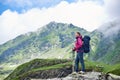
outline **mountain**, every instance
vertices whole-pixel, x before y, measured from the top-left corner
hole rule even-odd
[[[17,66],[21,64],[37,58],[48,59],[58,58],[59,59],[66,59],[70,57],[71,57],[71,50],[73,47],[73,43],[75,40],[75,38],[74,33],[78,31],[84,36],[85,35],[89,35],[91,38],[91,52],[87,54],[85,54],[85,59],[93,61],[101,62],[109,64],[119,64],[120,62],[120,22],[118,21],[113,21],[115,22],[110,22],[106,24],[102,25],[103,27],[97,29],[92,32],[89,32],[82,28],[75,26],[72,24],[61,23],[51,22],[48,24],[42,27],[36,31],[35,32],[31,32],[24,34],[20,35],[14,39],[9,41],[4,44],[0,45],[0,77],[3,77],[3,79],[5,74],[6,76],[12,72]],[[4,76],[1,76],[2,75]]]
[[[82,33],[81,34],[85,35],[89,35],[91,38],[91,51],[88,55],[87,58],[90,58],[88,59],[93,60],[107,63],[111,64],[115,63],[119,63],[120,59],[119,50],[120,52],[120,31],[119,27],[120,23],[118,21],[114,21],[114,22],[107,23],[103,25],[104,26],[100,28],[93,31],[94,32],[89,32],[84,29],[73,25],[74,24],[70,24],[51,22],[34,32],[30,32],[19,36],[14,39],[9,41],[2,45],[0,45],[0,63],[5,63],[3,62],[17,64],[23,63],[36,58],[69,58],[71,54],[67,54],[71,52],[71,48],[73,47],[73,43],[75,40],[75,38],[74,33],[78,31]]]
[[[93,57],[93,60],[95,60],[110,64],[120,63],[120,21],[115,21],[107,23],[103,25],[101,26],[103,27],[99,27],[101,28],[96,31],[101,33],[101,37],[98,46],[97,44],[97,48],[95,52],[96,53]]]
[[[62,58],[69,57],[67,56],[70,51],[72,47],[72,43],[74,42],[74,38],[75,38],[74,34],[76,31],[80,31],[83,35],[88,34],[90,33],[85,30],[86,29],[80,28],[71,24],[59,23],[54,22],[50,22],[50,23],[46,25],[34,32],[30,32],[19,36],[14,39],[9,41],[2,45],[0,45],[0,63],[4,63],[5,62],[17,64],[23,63],[32,59],[37,58]]]

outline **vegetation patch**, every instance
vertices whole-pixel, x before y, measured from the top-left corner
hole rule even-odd
[[[71,73],[72,71],[72,62],[71,60],[63,59],[35,59],[31,61],[21,65],[16,68],[5,80],[23,80],[27,78],[41,78],[45,79],[47,78],[64,77]],[[92,70],[105,73],[112,73],[118,75],[120,75],[120,64],[112,65],[108,65],[101,63],[95,62],[85,61],[86,69],[86,71],[94,71]],[[81,70],[81,66],[79,66],[80,68]]]

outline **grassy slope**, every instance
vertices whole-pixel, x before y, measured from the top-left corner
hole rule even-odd
[[[37,69],[37,68],[51,66],[57,64],[68,62],[67,60],[63,60],[57,59],[58,60],[54,59],[44,59],[46,60],[42,59],[36,59],[34,60],[19,66],[14,70],[12,74],[10,74],[6,80],[8,80],[12,78],[20,75],[29,71],[33,69]]]
[[[9,63],[5,63],[0,65],[1,66],[0,71],[0,80],[2,80],[10,74],[18,65],[16,65]]]
[[[42,53],[46,53],[47,50],[50,54],[51,51],[53,56],[49,56],[51,57],[49,58],[54,57],[58,58],[61,54],[62,56],[62,51],[64,47],[64,51],[65,53],[65,49],[70,45],[71,45],[74,40],[73,33],[77,31],[79,31],[83,34],[87,34],[90,32],[87,32],[87,31],[83,29],[69,24],[55,23],[50,23],[47,25],[43,28],[40,28],[43,30],[39,31],[39,30],[35,32],[28,33],[23,35],[21,35],[12,40],[11,40],[6,43],[2,45],[0,45],[0,61],[1,63],[5,61],[8,62],[6,61],[13,63],[18,64],[16,63],[21,63],[27,61],[40,57],[41,57],[41,53],[42,55],[42,58],[46,58],[46,54],[44,54]],[[59,55],[57,57],[56,53],[55,52],[59,53],[58,52],[60,51]],[[56,56],[54,56],[55,54]]]
[[[36,59],[34,60],[29,62],[21,65],[14,70],[5,80],[12,80],[10,79],[15,80],[19,80],[19,77],[28,77],[26,76],[32,73],[33,74],[36,72],[47,70],[57,69],[64,68],[67,66],[71,66],[72,64],[73,63],[69,60],[62,59],[64,60],[58,59]],[[86,70],[89,71],[94,70],[98,71],[102,71],[102,72],[106,73],[110,72],[115,74],[120,75],[120,72],[117,70],[120,70],[120,64],[115,65],[113,66],[100,63],[94,62],[85,61],[86,66]],[[105,68],[98,68],[102,66]]]
[[[114,45],[115,49],[112,51],[108,51],[108,52],[107,56],[106,54],[103,60],[106,61],[108,61],[112,63],[120,63],[120,41],[117,41],[115,45],[114,43],[115,47]]]
[[[95,55],[92,55],[92,57],[96,62],[96,60],[102,62],[109,64],[113,64],[120,63],[120,36],[119,38],[120,33],[118,34],[113,36],[105,37],[101,37],[100,43],[97,45],[96,46],[97,50],[96,48]],[[93,40],[95,40],[94,37]]]

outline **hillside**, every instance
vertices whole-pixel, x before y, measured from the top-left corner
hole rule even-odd
[[[56,59],[54,58],[63,59],[67,59],[71,57],[70,53],[73,46],[73,41],[74,43],[75,39],[74,33],[78,31],[82,33],[82,35],[90,35],[91,39],[91,51],[90,53],[85,55],[85,59],[92,61],[102,62],[108,64],[116,64],[116,65],[120,63],[120,33],[119,22],[114,21],[114,22],[110,23],[112,22],[103,25],[103,28],[101,28],[97,29],[92,32],[89,32],[82,28],[75,26],[72,24],[61,23],[51,22],[48,24],[42,27],[36,31],[35,32],[31,32],[24,34],[20,35],[14,39],[9,41],[2,45],[0,45],[0,77],[3,77],[3,79],[5,74],[6,76],[12,72],[17,66],[24,63],[37,58],[48,59]]]
[[[70,60],[60,59],[36,59],[34,60],[33,60],[29,62],[23,64],[19,66],[5,79],[3,80],[26,80],[24,79],[30,80],[32,78],[37,79],[41,78],[42,79],[54,78],[58,78],[65,77],[72,72],[72,64]],[[93,71],[91,70],[103,72],[105,74],[109,72],[109,73],[113,73],[119,75],[120,75],[120,73],[116,71],[120,70],[120,63],[119,65],[109,66],[105,64],[97,63],[95,62],[85,61],[86,67],[86,71]],[[100,66],[103,66],[103,68],[98,67]]]
[[[40,76],[44,78],[48,76],[41,76],[41,73],[45,74],[44,73],[47,75],[48,74],[50,75],[51,74],[51,77],[54,76],[54,74],[52,75],[51,72],[49,72],[47,70],[53,70],[53,73],[54,73],[56,72],[57,75],[57,72],[54,70],[60,69],[68,65],[71,65],[67,62],[69,62],[69,60],[61,59],[63,60],[59,59],[37,59],[33,60],[24,64],[21,65],[14,70],[5,80],[24,80],[26,78],[31,76],[32,77],[36,77],[36,78]],[[71,73],[70,66],[68,66],[68,73]],[[47,71],[47,72],[47,73],[43,72],[43,71]]]
[[[9,41],[6,43],[2,45],[0,45],[0,63],[6,62],[10,62],[18,64],[28,61],[35,58],[62,58],[66,57],[63,55],[67,55],[67,52],[68,54],[70,48],[72,48],[72,44],[74,41],[74,32],[79,31],[83,34],[87,34],[90,33],[81,28],[75,26],[71,24],[67,24],[51,22],[52,23],[50,23],[34,32],[30,32],[19,36],[14,39]]]
[[[120,63],[120,22],[118,21],[113,21],[115,22],[111,22],[104,24],[99,30],[98,28],[98,32],[102,33],[102,35],[100,39],[99,43],[96,48],[97,48],[95,52],[96,53],[94,57],[93,55],[93,60],[95,60],[109,64],[113,64]]]
[[[68,58],[71,56],[67,53],[70,53],[73,46],[73,41],[74,43],[75,39],[74,33],[77,31],[81,32],[83,35],[87,35],[86,34],[91,36],[91,52],[84,58],[88,58],[88,59],[97,61],[104,62],[108,64],[112,64],[119,63],[120,61],[120,47],[120,31],[119,22],[113,21],[115,22],[110,22],[103,25],[103,28],[101,28],[97,29],[92,32],[89,32],[84,29],[73,25],[74,24],[69,24],[52,22],[46,25],[34,32],[30,32],[19,36],[14,39],[9,41],[2,45],[0,45],[0,63],[9,62],[7,63],[20,64],[29,61],[36,58]]]

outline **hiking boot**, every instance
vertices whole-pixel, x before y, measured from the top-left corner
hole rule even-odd
[[[80,71],[79,74],[85,74],[85,72],[84,71]]]
[[[72,75],[74,75],[79,74],[77,72],[73,72]]]

